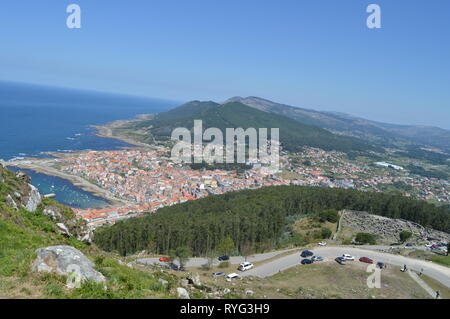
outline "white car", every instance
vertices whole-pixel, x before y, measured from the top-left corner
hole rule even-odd
[[[230,280],[239,278],[239,275],[235,273],[230,273],[232,274],[228,274],[226,277],[227,280]]]
[[[244,262],[239,265],[238,270],[242,271],[246,271],[251,269],[255,266],[254,265],[248,262]]]
[[[356,258],[348,254],[343,254],[342,257],[343,258],[348,261],[354,261],[355,259]]]
[[[325,242],[321,242],[317,244],[320,246],[325,246],[328,244]]]

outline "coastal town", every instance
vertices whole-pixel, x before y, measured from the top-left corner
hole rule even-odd
[[[293,185],[327,187],[350,188],[367,191],[399,191],[404,195],[444,203],[450,203],[450,184],[448,180],[424,177],[410,174],[403,167],[386,162],[352,161],[343,153],[307,147],[302,153],[292,154],[282,152],[280,159],[281,167],[277,173],[268,170],[260,163],[250,163],[246,169],[241,171],[209,168],[195,169],[188,165],[174,163],[170,158],[167,147],[154,145],[111,151],[86,151],[62,154],[52,153],[52,159],[26,159],[8,163],[8,165],[37,170],[49,174],[69,179],[88,190],[110,201],[112,205],[99,209],[84,209],[74,208],[77,216],[84,219],[94,228],[146,213],[152,213],[163,207],[198,199],[211,195],[247,189],[254,189],[267,186]]]

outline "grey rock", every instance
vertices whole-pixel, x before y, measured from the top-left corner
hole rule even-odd
[[[79,234],[78,233],[77,239],[85,243],[90,245],[93,241],[93,231],[92,227],[85,225],[87,226],[84,226]]]
[[[70,232],[66,226],[65,224],[61,223],[56,223],[56,225],[58,228],[61,234],[68,237],[72,237],[71,233]]]
[[[30,178],[25,172],[19,171],[16,173],[16,177],[20,179],[21,179],[27,183],[30,183],[31,179]]]
[[[11,196],[11,195],[8,194],[6,197],[7,200],[10,205],[16,210],[18,210],[18,207],[16,203]]]
[[[196,273],[188,276],[187,281],[188,279],[189,283],[195,286],[202,286],[202,284],[200,279],[200,275],[197,273]]]
[[[99,272],[94,269],[95,264],[91,261],[82,253],[78,250],[70,246],[48,246],[50,247],[41,248],[36,251],[37,257],[32,267],[32,271],[43,272],[56,273],[60,275],[67,275],[77,269],[80,277],[82,281],[87,280],[99,283],[105,281],[105,277]]]
[[[51,208],[47,208],[43,210],[43,212],[44,214],[49,217],[53,220],[58,220],[62,219],[62,214],[57,211]]]
[[[183,279],[180,281],[182,286],[185,287],[187,287],[189,285],[189,281],[187,279]]]
[[[42,199],[37,188],[30,184],[29,185],[30,189],[30,193],[29,193],[27,202],[25,206],[26,209],[31,212],[35,212],[37,208],[40,204]]]
[[[251,289],[246,289],[245,292],[246,295],[254,295],[254,291],[250,290]]]
[[[228,288],[226,288],[223,290],[223,294],[227,294],[231,292],[232,291]]]
[[[179,298],[184,299],[190,299],[190,296],[188,292],[185,288],[178,287],[177,290],[177,294]]]

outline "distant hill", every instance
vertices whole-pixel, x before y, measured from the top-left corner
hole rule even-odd
[[[280,141],[285,149],[291,151],[300,151],[302,146],[308,146],[321,148],[325,150],[333,150],[346,152],[355,151],[370,151],[374,150],[383,151],[374,147],[367,143],[355,138],[339,136],[319,127],[300,123],[295,120],[280,114],[269,113],[246,105],[239,102],[231,102],[223,104],[216,103],[211,101],[207,102],[193,101],[167,112],[157,114],[152,119],[135,122],[132,124],[136,130],[147,129],[149,134],[154,138],[158,140],[169,140],[172,130],[178,127],[193,128],[194,120],[203,120],[203,128],[215,127],[221,129],[224,133],[226,128],[268,128],[270,134],[270,128],[280,128]]]
[[[390,124],[367,120],[342,113],[332,112],[323,112],[281,104],[257,97],[234,97],[224,103],[234,102],[238,102],[262,111],[286,116],[304,124],[317,126],[339,134],[356,137],[370,142],[385,146],[395,146],[415,143],[435,147],[450,153],[450,131],[435,127],[426,126],[404,125]]]

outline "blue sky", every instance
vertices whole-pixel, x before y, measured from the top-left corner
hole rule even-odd
[[[81,88],[183,101],[195,99],[220,101],[232,96],[260,96],[279,102],[320,110],[339,111],[376,120],[395,123],[435,125],[450,129],[450,0],[397,0],[393,1],[329,0],[304,1],[300,0],[228,0],[224,1],[204,0],[109,0],[41,0],[37,1],[2,0],[0,6],[0,80],[5,80]],[[372,2],[382,7],[382,29],[371,30],[366,27],[366,7]],[[82,10],[82,29],[76,30],[66,28],[66,6],[72,3],[79,4]]]

